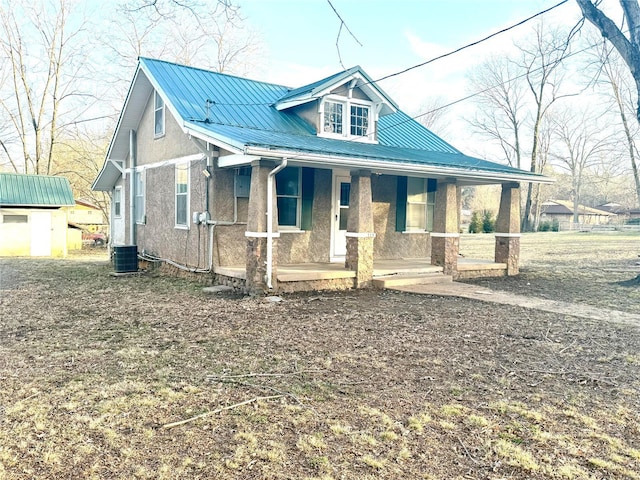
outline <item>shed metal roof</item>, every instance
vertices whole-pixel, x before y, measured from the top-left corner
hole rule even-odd
[[[68,179],[64,177],[7,173],[0,173],[0,206],[25,207],[50,207],[71,206],[75,205],[73,193]]]

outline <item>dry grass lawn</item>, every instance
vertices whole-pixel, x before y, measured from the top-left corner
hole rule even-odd
[[[599,323],[591,320],[463,299],[374,291],[286,295],[280,303],[240,296],[206,296],[196,284],[184,280],[150,276],[113,277],[103,256],[62,260],[0,259],[0,479],[373,479],[640,479],[640,324]],[[482,280],[483,286],[640,314],[640,286],[623,282],[636,276],[640,236],[616,234],[523,235],[523,274],[516,279]],[[463,252],[469,256],[491,255],[492,237],[463,237]]]

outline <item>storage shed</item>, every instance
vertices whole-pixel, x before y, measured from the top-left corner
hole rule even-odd
[[[76,205],[68,178],[61,177],[8,173],[0,173],[0,256],[48,256],[63,257],[67,255],[67,212],[62,207]]]

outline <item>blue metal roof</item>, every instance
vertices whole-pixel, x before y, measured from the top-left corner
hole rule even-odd
[[[19,206],[32,207],[36,206],[47,207],[71,206],[75,204],[71,187],[68,179],[64,177],[20,174],[6,173],[0,173],[0,206],[8,206],[15,207]]]
[[[239,149],[254,146],[277,150],[307,152],[395,163],[405,163],[483,171],[530,177],[539,180],[542,176],[504,165],[466,156],[403,112],[399,111],[379,118],[376,144],[371,143],[318,137],[314,128],[295,114],[286,110],[279,111],[275,106],[276,102],[296,96],[341,77],[355,69],[348,70],[295,90],[286,87],[146,58],[140,58],[140,68],[151,77],[151,81],[165,99],[174,109],[186,127],[194,129]],[[353,67],[359,72],[366,76],[358,67]]]

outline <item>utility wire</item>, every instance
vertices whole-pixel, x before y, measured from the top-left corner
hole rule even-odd
[[[511,30],[528,22],[533,19],[546,13],[568,2],[570,0],[563,0],[555,5],[537,13],[517,23],[489,35],[481,39],[465,45],[447,53],[438,56],[421,63],[391,74],[384,76],[370,83],[376,83],[389,78],[400,75],[447,57],[484,42],[496,36]]]

